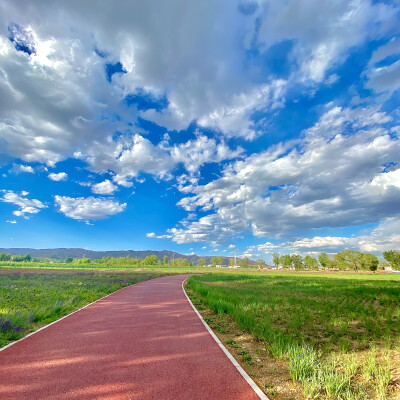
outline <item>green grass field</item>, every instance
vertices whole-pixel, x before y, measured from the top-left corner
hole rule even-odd
[[[67,314],[123,287],[157,277],[171,274],[173,271],[150,270],[130,271],[105,271],[69,269],[24,269],[16,268],[10,269],[0,268],[0,348],[12,341],[20,338],[44,325],[54,321]]]
[[[187,283],[188,288],[196,293],[196,301],[205,305],[220,314],[228,314],[234,318],[240,328],[250,332],[257,338],[264,341],[269,352],[275,357],[288,360],[291,378],[303,383],[304,393],[310,398],[344,399],[367,398],[386,399],[390,377],[390,365],[392,352],[400,349],[400,277],[395,275],[334,274],[326,275],[268,273],[264,274],[212,274],[191,277]]]

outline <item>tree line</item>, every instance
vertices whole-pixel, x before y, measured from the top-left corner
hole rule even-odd
[[[178,267],[185,267],[193,265],[187,259],[183,258],[177,258],[169,260],[168,256],[164,256],[163,260],[159,260],[155,254],[146,256],[144,259],[137,258],[133,258],[128,256],[124,257],[103,257],[98,260],[92,260],[89,258],[73,259],[70,257],[65,259],[65,263],[90,264],[90,263],[101,264],[107,266],[149,266],[166,265]]]
[[[316,258],[309,255],[303,257],[297,254],[285,254],[273,253],[273,264],[277,267],[292,268],[298,270],[318,270],[322,268],[340,270],[351,270],[358,271],[363,270],[376,271],[379,265],[379,260],[374,254],[361,252],[353,250],[346,250],[335,254],[331,257],[326,253],[322,253]],[[80,265],[97,264],[108,266],[153,266],[160,265],[180,267],[185,267],[194,266],[187,258],[178,258],[170,260],[166,255],[160,261],[157,256],[153,254],[145,257],[144,259],[128,257],[104,257],[100,259],[80,258],[76,258],[68,257],[61,261],[68,264]],[[32,258],[29,254],[21,255],[16,255],[0,252],[0,261],[27,262],[53,262],[55,261],[36,257]],[[390,250],[383,252],[383,256],[393,269],[400,269],[400,250]],[[210,261],[212,266],[223,265],[224,261],[224,257],[220,256],[214,256]],[[249,267],[249,260],[246,256],[243,260],[239,258],[236,259],[236,265],[244,268]],[[206,265],[206,258],[200,257],[197,261],[197,266],[202,267]],[[259,259],[256,264],[260,267],[265,266],[265,260]],[[229,258],[229,266],[235,266],[235,258]]]
[[[153,254],[145,257],[144,259],[128,257],[103,257],[100,259],[93,259],[85,257],[79,258],[67,257],[63,260],[57,260],[59,262],[76,265],[100,264],[107,266],[146,266],[167,265],[179,267],[184,267],[193,265],[186,258],[177,258],[169,260],[168,256],[164,256],[163,260],[159,260],[157,256]],[[0,261],[27,262],[55,262],[56,260],[51,260],[37,257],[33,258],[28,254],[22,255],[16,255],[0,252]]]
[[[12,255],[7,253],[1,252],[0,253],[0,261],[8,261],[21,262],[34,261],[29,254],[21,255]]]
[[[331,257],[326,253],[322,253],[316,258],[308,255],[303,258],[301,255],[295,254],[287,254],[279,255],[279,253],[273,253],[273,262],[276,267],[281,267],[292,268],[298,270],[319,270],[321,267],[326,269],[341,270],[364,271],[376,271],[379,265],[379,260],[374,254],[361,252],[353,250],[345,250],[335,254]]]

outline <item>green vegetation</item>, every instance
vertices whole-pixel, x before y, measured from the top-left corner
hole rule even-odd
[[[331,259],[327,253],[321,253],[317,259],[308,255],[303,258],[303,257],[297,254],[288,254],[280,255],[277,253],[273,253],[273,264],[277,267],[291,268],[297,270],[319,270],[321,267],[327,269],[358,271],[362,270],[367,271],[377,271],[379,264],[378,258],[374,254],[368,253],[363,253],[353,250],[346,250],[335,254]]]
[[[215,256],[217,257],[212,257],[211,259],[211,263],[215,268],[218,265],[222,265],[224,261],[224,258],[221,256]]]
[[[400,250],[392,250],[383,252],[384,259],[388,261],[393,269],[400,269]]]
[[[91,271],[79,270],[75,271],[47,270],[40,271],[36,270],[22,269],[16,270],[0,269],[0,347],[5,345],[9,342],[20,338],[44,325],[60,318],[83,306],[92,302],[125,286],[169,274],[165,272],[151,271]]]
[[[228,314],[234,318],[240,328],[252,333],[256,338],[265,342],[266,348],[274,357],[287,360],[292,379],[301,382],[306,396],[310,398],[345,399],[370,398],[385,399],[390,380],[389,353],[400,346],[400,277],[393,275],[346,275],[342,274],[318,275],[269,273],[265,275],[243,274],[210,274],[191,277],[187,282],[188,288],[195,292],[200,302],[220,314]]]

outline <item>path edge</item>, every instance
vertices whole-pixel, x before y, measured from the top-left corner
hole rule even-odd
[[[241,366],[238,362],[231,354],[226,348],[215,334],[204,320],[201,315],[195,307],[188,296],[185,290],[184,285],[186,281],[189,277],[187,277],[182,283],[182,289],[189,303],[195,312],[210,334],[217,343],[222,350],[238,371],[251,387],[254,391],[259,397],[260,399],[265,400],[270,400]]]

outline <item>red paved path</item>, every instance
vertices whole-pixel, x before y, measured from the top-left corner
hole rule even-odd
[[[239,373],[207,331],[185,297],[180,284],[187,276],[173,276],[156,279],[125,288],[0,352],[0,399],[125,399],[152,399],[251,400],[259,398]]]

